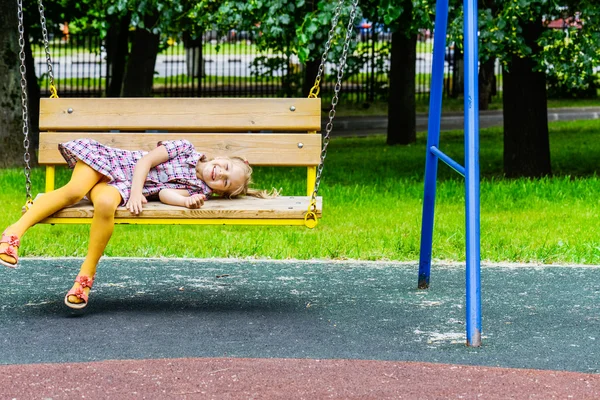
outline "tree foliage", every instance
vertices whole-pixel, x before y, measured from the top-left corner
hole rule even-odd
[[[400,0],[365,0],[360,3],[366,18],[372,21],[385,24],[388,28],[395,32],[402,32],[407,35],[414,34],[423,29],[429,29],[433,28],[433,22],[435,14],[435,0],[415,0],[411,1],[412,7],[410,22],[408,24],[401,18],[406,8],[406,1]]]
[[[523,26],[541,17],[546,27],[553,21],[564,22],[564,26],[560,29],[546,28],[537,43],[543,50],[536,59],[536,70],[546,73],[550,83],[574,91],[586,90],[597,85],[598,75],[594,73],[594,67],[600,66],[600,3],[593,0],[509,0],[483,0],[479,16],[480,38],[480,58],[484,60],[490,57],[497,57],[510,71],[510,57],[515,55],[522,58],[532,56],[531,46],[527,45],[523,33]],[[458,23],[454,23],[455,36],[461,40],[461,35],[456,35]],[[498,11],[492,13],[492,8]]]
[[[323,45],[327,40],[338,1],[334,0],[251,0],[247,1],[223,1],[218,10],[216,24],[219,29],[241,29],[250,32],[256,45],[263,50],[268,49],[289,54],[297,54],[302,63],[308,60],[318,59],[323,51]],[[343,44],[346,26],[343,22],[348,20],[351,7],[350,2],[346,1],[341,11],[340,22],[335,28],[332,48],[339,52]]]

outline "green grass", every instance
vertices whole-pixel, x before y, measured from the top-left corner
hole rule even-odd
[[[416,47],[417,51],[416,49],[417,54],[425,53],[430,54],[434,53],[433,52],[433,41],[429,40],[427,41],[418,41]]]
[[[106,256],[164,257],[248,257],[282,259],[344,259],[413,261],[418,260],[425,146],[425,135],[420,133],[416,145],[387,147],[384,136],[361,138],[334,138],[330,145],[320,194],[324,196],[324,218],[314,230],[301,227],[163,226],[118,226],[106,252]],[[502,175],[502,129],[484,129],[481,133],[481,207],[482,259],[490,261],[531,262],[566,264],[600,264],[600,243],[598,239],[600,179],[597,174],[600,145],[600,120],[550,123],[554,176],[539,180],[505,180]],[[436,260],[464,261],[464,183],[448,167],[440,165],[433,254]],[[85,256],[88,226],[58,226],[38,225],[28,232],[21,249],[21,256]],[[24,199],[24,178],[20,169],[0,170],[0,202],[4,211],[0,217],[0,225],[5,226],[17,218]],[[255,179],[258,187],[282,187],[285,194],[303,194],[305,170],[301,169],[256,168]],[[463,153],[462,131],[443,132],[441,149],[459,161]],[[43,189],[43,170],[34,169],[33,192]],[[69,172],[60,170],[59,181],[68,180]]]

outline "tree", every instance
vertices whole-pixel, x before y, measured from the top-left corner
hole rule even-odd
[[[492,100],[492,96],[496,94],[496,78],[495,74],[496,58],[494,55],[490,55],[485,59],[481,60],[478,77],[479,83],[479,110],[488,110],[490,101]],[[497,15],[498,12],[497,7],[493,1],[483,0],[479,0],[479,8],[484,10],[484,14]]]
[[[416,47],[419,30],[432,27],[432,11],[431,2],[427,0],[371,0],[360,2],[366,17],[375,22],[382,22],[393,31],[392,38],[391,63],[389,75],[388,119],[387,140],[387,145],[408,144],[416,142],[416,102],[415,98],[416,90]]]
[[[401,144],[406,145],[416,141],[416,61],[417,29],[411,28],[413,17],[413,7],[412,0],[403,1],[402,12],[395,21],[397,26],[396,30],[392,35],[392,44],[390,74],[390,86],[388,102],[388,114],[387,145]],[[406,29],[399,29],[402,25]]]
[[[159,49],[160,41],[160,36],[155,29],[159,19],[158,10],[146,10],[146,14],[142,17],[143,21],[139,21],[138,26],[133,34],[131,48],[126,67],[125,76],[122,93],[124,97],[149,97],[152,91],[156,61]]]
[[[550,152],[547,113],[547,75],[561,76],[568,82],[578,82],[576,77],[592,76],[593,65],[600,60],[600,42],[599,38],[600,6],[594,0],[565,0],[559,3],[542,0],[523,0],[507,2],[500,0],[490,0],[488,7],[481,10],[480,17],[481,61],[485,62],[492,56],[498,56],[503,65],[504,150],[504,169],[507,176],[540,177],[551,173]],[[580,18],[585,21],[581,29],[568,29],[563,32],[552,30],[546,27],[550,21],[562,18],[566,20]],[[576,61],[561,58],[557,49],[578,48]],[[590,85],[590,79],[580,80],[579,85]]]
[[[157,56],[161,48],[167,42],[167,38],[183,38],[186,48],[191,46],[196,53],[196,61],[202,64],[202,33],[218,25],[220,7],[231,3],[214,0],[125,0],[117,2],[109,0],[100,0],[100,8],[97,0],[83,0],[86,5],[86,17],[88,25],[99,26],[101,35],[107,38],[107,57],[111,73],[107,96],[123,95],[130,97],[148,96],[151,94]],[[202,70],[197,68],[199,78]]]
[[[219,8],[221,26],[229,24],[230,28],[237,27],[250,32],[258,48],[262,50],[268,49],[285,55],[279,59],[271,57],[254,60],[269,68],[282,69],[288,71],[284,84],[284,90],[282,94],[291,96],[296,95],[301,88],[302,95],[308,95],[313,85],[328,36],[337,2],[322,0],[311,1],[299,0],[272,0],[270,1],[235,1],[227,2]],[[335,39],[332,43],[332,49],[329,59],[334,59],[341,53],[345,31],[345,24],[339,23],[335,31]],[[299,68],[292,60],[292,55],[297,55],[300,63],[305,65],[303,85],[300,89],[298,85],[300,76],[297,72]],[[349,13],[349,5],[342,10],[341,21],[346,21]]]
[[[104,23],[110,40],[108,49],[111,53],[107,54],[111,67],[111,81],[108,87],[109,95],[116,95],[122,80],[120,94],[126,97],[147,97],[151,95],[156,61],[160,46],[160,32],[169,26],[170,19],[174,14],[182,11],[180,2],[175,1],[170,5],[159,0],[146,1],[142,0],[131,0],[115,2],[108,0],[102,0],[104,6],[100,12],[94,7],[94,3],[90,4],[89,15],[99,16],[104,19]],[[125,43],[131,38],[131,51],[125,56],[127,48]],[[133,26],[134,30],[133,35],[128,35],[125,27]]]
[[[547,114],[546,83],[544,72],[536,68],[537,63],[540,58],[541,49],[538,43],[543,31],[540,9],[536,9],[532,3],[527,12],[520,12],[514,3],[506,4],[495,0],[487,2],[481,2],[480,6],[488,7],[480,10],[481,54],[480,60],[484,65],[492,58],[495,51],[503,63],[503,102],[504,124],[504,170],[506,175],[510,177],[522,176],[537,177],[550,174],[551,170]]]
[[[0,166],[14,166],[23,164],[23,144],[21,88],[21,82],[19,54],[20,50],[17,11],[17,3],[13,0],[1,0],[0,6],[3,11],[0,20],[2,28],[0,35],[0,72],[4,78],[0,84],[0,143],[3,155]],[[29,147],[32,155],[30,161],[32,166],[37,164],[37,160],[33,155],[38,143],[39,133],[39,106],[40,90],[35,73],[35,68],[30,43],[30,36],[35,40],[41,40],[41,29],[39,25],[39,11],[35,4],[25,3],[23,7],[24,31],[24,46],[26,79],[27,83],[26,88],[28,100],[27,106],[28,112],[28,129]],[[56,11],[50,11],[51,16]]]
[[[521,25],[524,42],[531,50],[531,57],[522,57],[513,53],[507,60],[506,66],[503,70],[504,145],[504,170],[506,175],[510,177],[524,176],[529,177],[538,177],[551,174],[550,149],[547,113],[546,80],[545,72],[535,69],[535,57],[539,56],[541,50],[537,42],[544,28],[540,17],[535,20]]]
[[[17,5],[14,0],[0,0],[0,7],[3,11],[0,15],[0,59],[0,74],[3,78],[0,82],[0,146],[2,150],[1,167],[20,165],[23,161],[23,150],[22,146],[23,140],[21,94],[21,77],[19,69],[19,55]]]
[[[120,97],[125,77],[125,73],[129,49],[129,28],[131,21],[131,14],[128,12],[123,15],[117,15],[108,18],[108,29],[106,35],[106,43],[108,78],[106,93],[107,97]]]

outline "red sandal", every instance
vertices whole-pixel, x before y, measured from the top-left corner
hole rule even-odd
[[[8,246],[4,249],[0,250],[0,254],[3,254],[14,258],[15,262],[13,263],[0,259],[0,264],[10,268],[16,268],[18,264],[18,255],[17,250],[20,245],[20,240],[18,236],[10,234],[2,233],[1,240],[0,238],[0,243],[8,243]]]
[[[73,309],[82,309],[86,307],[88,303],[88,296],[83,289],[92,287],[94,281],[94,277],[90,277],[85,275],[78,275],[75,280],[75,282],[81,284],[76,288],[71,289],[66,295],[64,301],[67,306]],[[80,303],[71,303],[68,299],[71,295],[75,296],[84,301]]]

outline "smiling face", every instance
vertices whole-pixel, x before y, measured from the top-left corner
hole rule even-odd
[[[247,185],[249,180],[249,176],[243,162],[236,159],[224,158],[219,157],[209,161],[200,163],[198,170],[198,177],[204,181],[216,193],[224,195],[235,195],[241,192]]]

